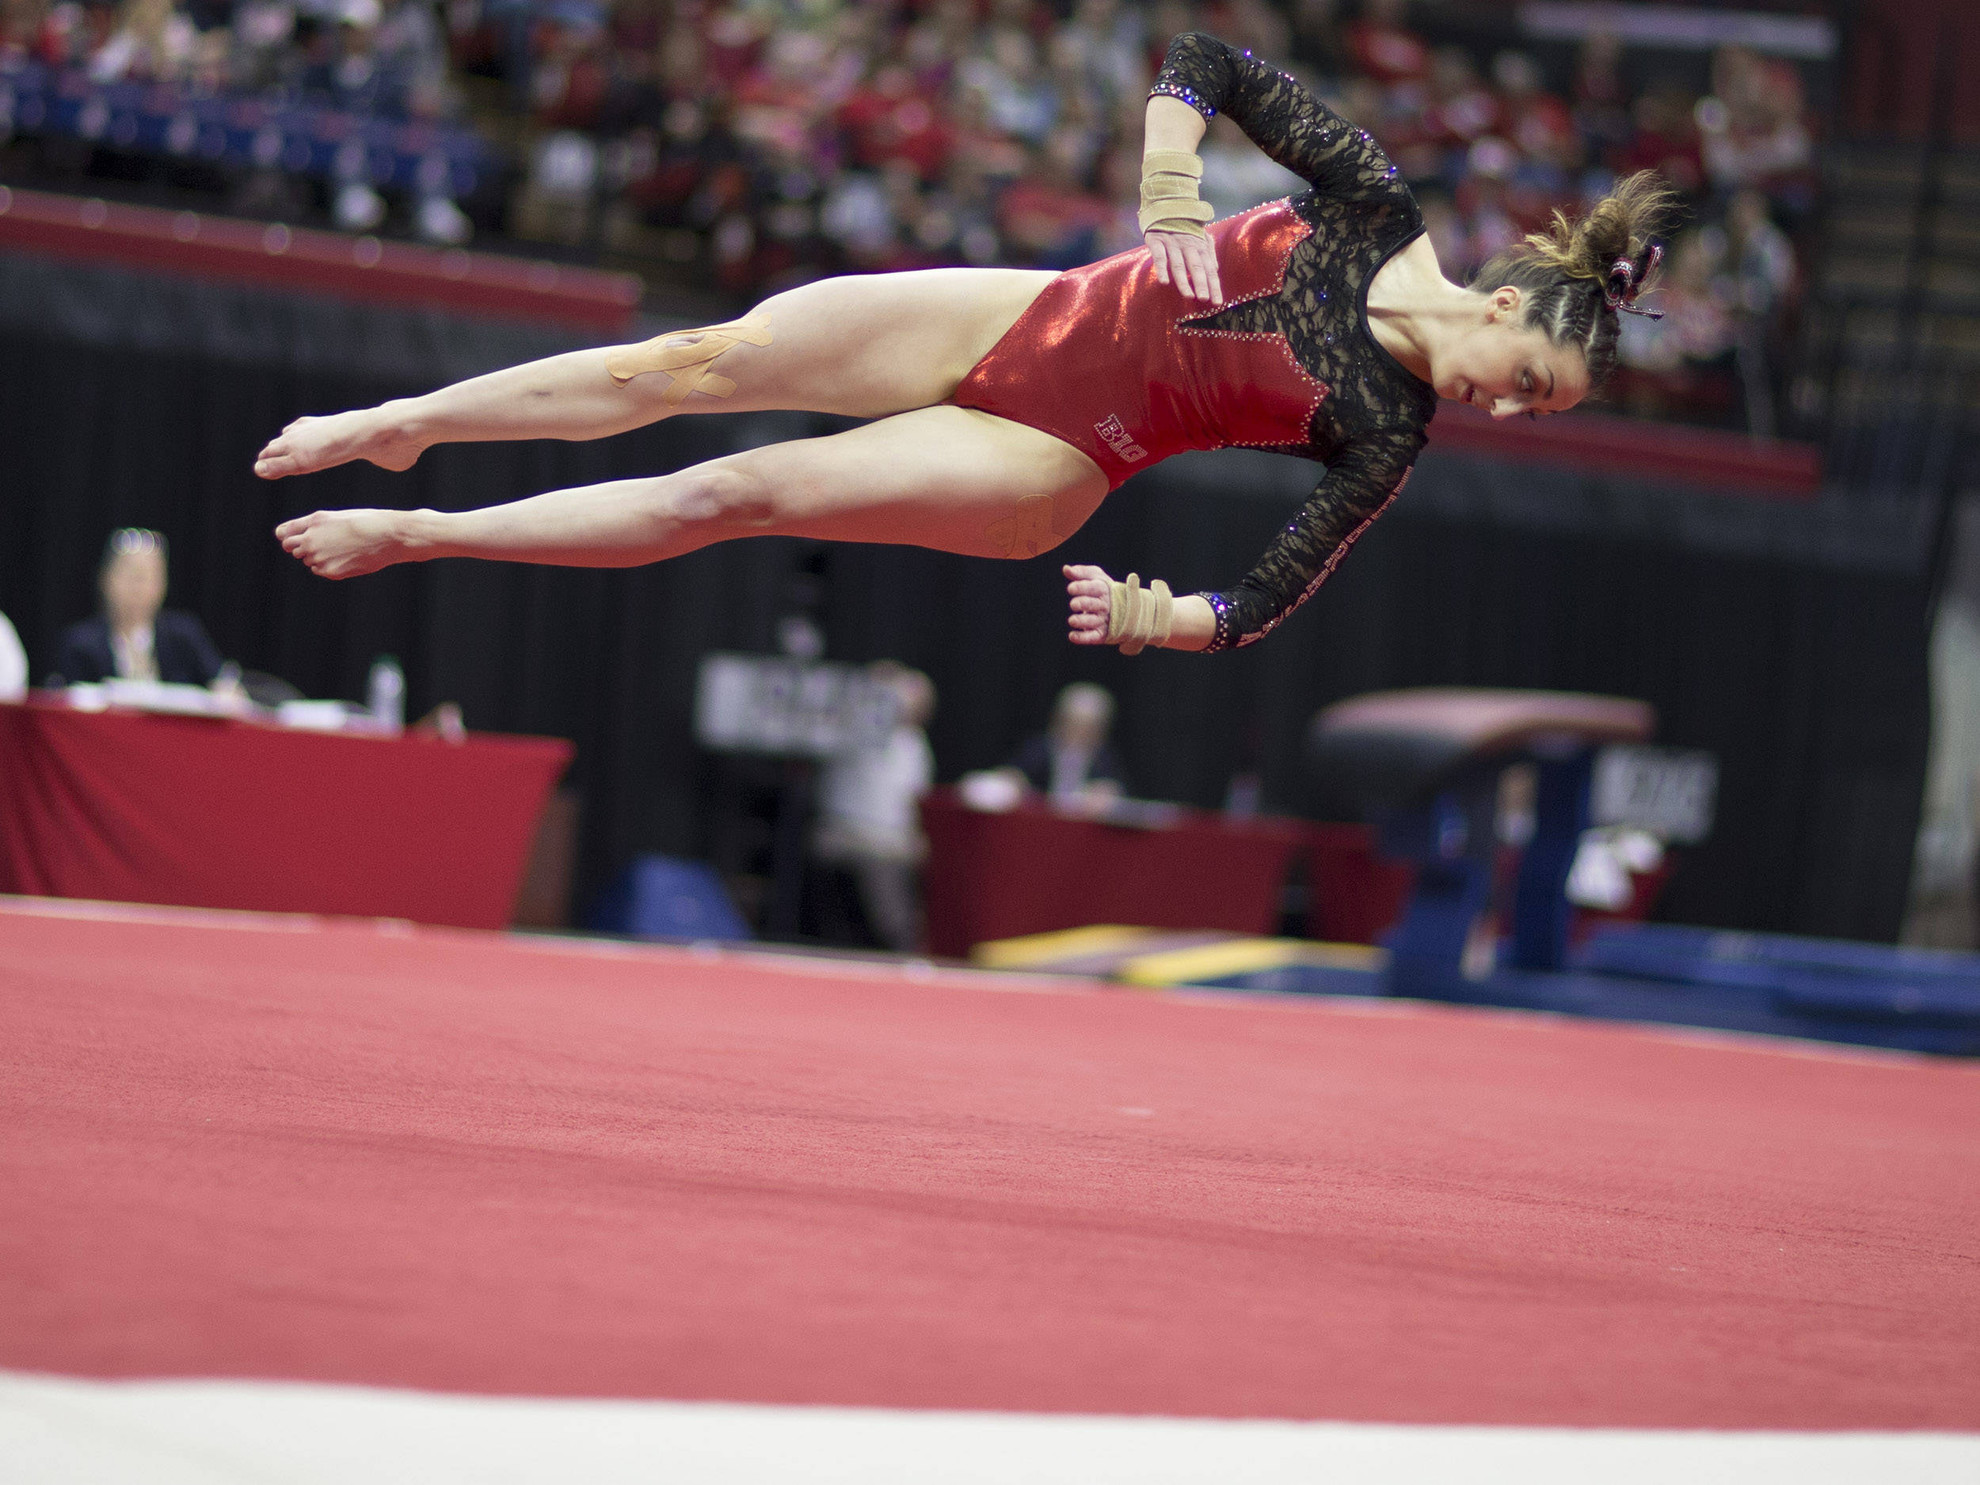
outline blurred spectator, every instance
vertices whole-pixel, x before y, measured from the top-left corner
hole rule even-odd
[[[26,694],[28,676],[28,662],[17,633],[10,621],[4,613],[0,613],[0,702],[19,701]]]
[[[1729,371],[1735,340],[1733,320],[1719,290],[1716,274],[1724,253],[1723,235],[1694,229],[1683,234],[1674,244],[1654,302],[1663,317],[1624,316],[1618,354],[1621,364],[1635,374],[1623,379],[1627,400],[1639,411],[1657,414],[1688,406],[1695,411],[1721,411],[1732,390],[1729,378],[1703,376],[1708,369]]]
[[[1285,16],[1282,0],[1201,0],[1195,28],[1213,31],[1241,49],[1248,49],[1258,56],[1272,58],[1280,66],[1290,57],[1292,32]],[[1159,36],[1159,43],[1165,47],[1173,32]]]
[[[1040,65],[1035,41],[1024,29],[1008,24],[995,27],[972,55],[962,61],[957,76],[963,90],[981,95],[985,120],[992,130],[1034,145],[1041,145],[1057,120],[1061,103],[1057,92]]]
[[[1492,73],[1497,90],[1498,130],[1531,166],[1544,173],[1555,200],[1572,198],[1572,173],[1585,161],[1586,151],[1573,114],[1564,100],[1546,91],[1539,62],[1528,53],[1506,49],[1494,58]]]
[[[458,109],[457,94],[450,78],[445,35],[435,10],[423,0],[385,0],[371,40],[371,51],[382,82],[382,95],[389,111],[413,118],[438,118],[452,116]]]
[[[1420,132],[1431,144],[1455,152],[1458,159],[1480,138],[1500,131],[1499,102],[1484,85],[1470,54],[1458,46],[1439,47],[1433,55],[1429,77],[1429,103],[1421,114]]]
[[[1421,37],[1403,24],[1408,0],[1367,0],[1361,17],[1347,28],[1348,53],[1358,70],[1381,85],[1412,84],[1422,81],[1430,71],[1430,49]]]
[[[1080,141],[1070,130],[1055,131],[1026,174],[1008,187],[1001,198],[998,219],[1005,241],[1023,257],[1042,266],[1064,268],[1094,260],[1097,238],[1112,216],[1107,202],[1081,185],[1078,164]]]
[[[124,0],[109,39],[89,58],[88,73],[95,82],[113,82],[131,78],[150,81],[178,81],[189,71],[199,35],[189,18],[177,10],[173,0]]]
[[[1786,234],[1771,219],[1768,198],[1754,189],[1741,190],[1728,202],[1725,215],[1726,270],[1732,285],[1728,296],[1741,313],[1760,320],[1771,314],[1789,295],[1797,277],[1796,254]]]
[[[1572,87],[1572,106],[1575,125],[1593,158],[1611,158],[1627,143],[1633,131],[1628,91],[1621,74],[1622,44],[1612,33],[1596,32],[1588,37],[1578,53]]]
[[[1023,775],[1029,786],[1063,809],[1085,810],[1102,807],[1125,792],[1125,777],[1118,756],[1108,740],[1115,710],[1114,698],[1106,689],[1093,683],[1077,682],[1067,685],[1057,696],[1047,731],[1028,740],[1020,749],[1011,766]]]
[[[16,66],[34,50],[42,32],[46,10],[45,0],[0,0],[0,67]]]
[[[125,527],[110,535],[98,579],[103,612],[68,628],[62,638],[52,683],[95,683],[109,678],[209,686],[222,671],[222,659],[198,618],[186,612],[164,610],[168,567],[166,538],[156,531]]]
[[[850,875],[868,928],[882,946],[904,953],[918,947],[921,935],[917,869],[927,847],[919,826],[918,804],[933,782],[933,756],[924,730],[935,708],[935,687],[925,674],[885,660],[869,667],[868,675],[892,688],[899,706],[894,727],[883,742],[844,753],[826,763],[820,782],[818,819],[812,850],[819,863]]]
[[[1347,43],[1340,26],[1340,0],[1293,0],[1290,7],[1292,30],[1292,55],[1303,64],[1329,76],[1338,76],[1349,71]]]
[[[1461,253],[1444,266],[1463,280],[1520,236],[1521,225],[1516,216],[1511,174],[1517,160],[1509,144],[1495,137],[1487,137],[1466,152],[1465,166],[1454,197]]]
[[[1750,188],[1737,193],[1726,206],[1718,295],[1734,316],[1736,357],[1745,404],[1747,430],[1757,437],[1773,437],[1777,432],[1775,367],[1778,360],[1774,343],[1783,305],[1791,298],[1797,279],[1796,256],[1787,235],[1771,220],[1768,199]]]
[[[857,169],[874,170],[900,159],[911,165],[922,183],[931,185],[942,178],[955,142],[953,124],[945,118],[931,87],[916,76],[903,59],[882,59],[837,109],[837,123],[844,132],[847,162]]]
[[[1631,110],[1632,132],[1615,157],[1616,172],[1625,175],[1645,169],[1658,171],[1679,193],[1695,194],[1704,184],[1704,170],[1693,95],[1678,82],[1667,80],[1652,86],[1637,98]]]
[[[238,0],[231,18],[232,85],[245,92],[258,92],[274,86],[286,71],[290,47],[298,41],[298,17],[295,7],[286,0]]]
[[[1713,185],[1724,192],[1756,187],[1804,211],[1812,200],[1813,140],[1806,121],[1802,83],[1792,64],[1764,58],[1742,46],[1721,47],[1713,61],[1713,94],[1698,105],[1698,121],[1703,137],[1703,165]]]
[[[1738,192],[1726,206],[1723,223],[1712,222],[1684,234],[1674,243],[1668,267],[1655,298],[1663,320],[1627,317],[1618,353],[1629,374],[1623,378],[1625,400],[1639,412],[1724,421],[1739,421],[1758,437],[1775,433],[1774,342],[1783,307],[1791,301],[1797,278],[1796,255],[1785,233],[1772,221],[1768,199],[1755,190]]]
[[[1078,0],[1069,22],[1055,35],[1052,50],[1055,71],[1064,76],[1077,77],[1088,90],[1104,99],[1129,98],[1145,92],[1153,77],[1145,43],[1146,33],[1140,9],[1121,0]]]

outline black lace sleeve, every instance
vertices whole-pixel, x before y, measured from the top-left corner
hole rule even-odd
[[[1309,182],[1322,195],[1351,200],[1376,201],[1408,193],[1396,168],[1372,137],[1318,100],[1300,82],[1209,35],[1192,32],[1174,38],[1150,94],[1180,98],[1208,117],[1224,111],[1266,155]]]
[[[1208,653],[1243,646],[1263,638],[1321,586],[1366,530],[1399,494],[1426,439],[1421,430],[1383,430],[1356,439],[1338,450],[1314,492],[1248,575],[1229,591],[1202,593],[1216,614],[1217,628]]]

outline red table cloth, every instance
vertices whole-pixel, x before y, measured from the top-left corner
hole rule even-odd
[[[560,739],[474,735],[459,744],[416,733],[395,737],[305,732],[225,719],[72,710],[60,702],[0,705],[0,892],[196,906],[404,918],[439,925],[500,929],[509,921],[545,798],[571,757],[571,746]]]
[[[1032,802],[1000,814],[973,810],[947,789],[934,791],[922,802],[923,821],[930,845],[925,891],[929,951],[939,955],[963,956],[975,943],[1093,924],[1114,924],[1272,934],[1280,921],[1281,891],[1295,854],[1309,842],[1301,822],[1269,818],[1239,821],[1191,809],[1159,828],[1127,827],[1066,815]]]

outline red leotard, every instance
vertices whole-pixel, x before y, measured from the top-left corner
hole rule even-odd
[[[1307,445],[1313,419],[1329,389],[1301,367],[1283,334],[1212,329],[1191,322],[1215,312],[1157,280],[1148,251],[1137,248],[1055,277],[956,389],[949,401],[1046,431],[1089,454],[1115,488],[1135,472],[1182,450]],[[1280,293],[1290,252],[1313,229],[1282,200],[1264,205],[1210,226],[1227,307]]]

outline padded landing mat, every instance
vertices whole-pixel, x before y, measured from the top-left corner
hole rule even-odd
[[[0,1367],[110,1377],[193,1375],[375,1384],[463,1392],[1019,1411],[1677,1428],[1970,1429],[1980,1426],[1980,1067],[1437,1007],[1179,997],[941,972],[160,912],[90,917],[16,903],[0,917]]]

